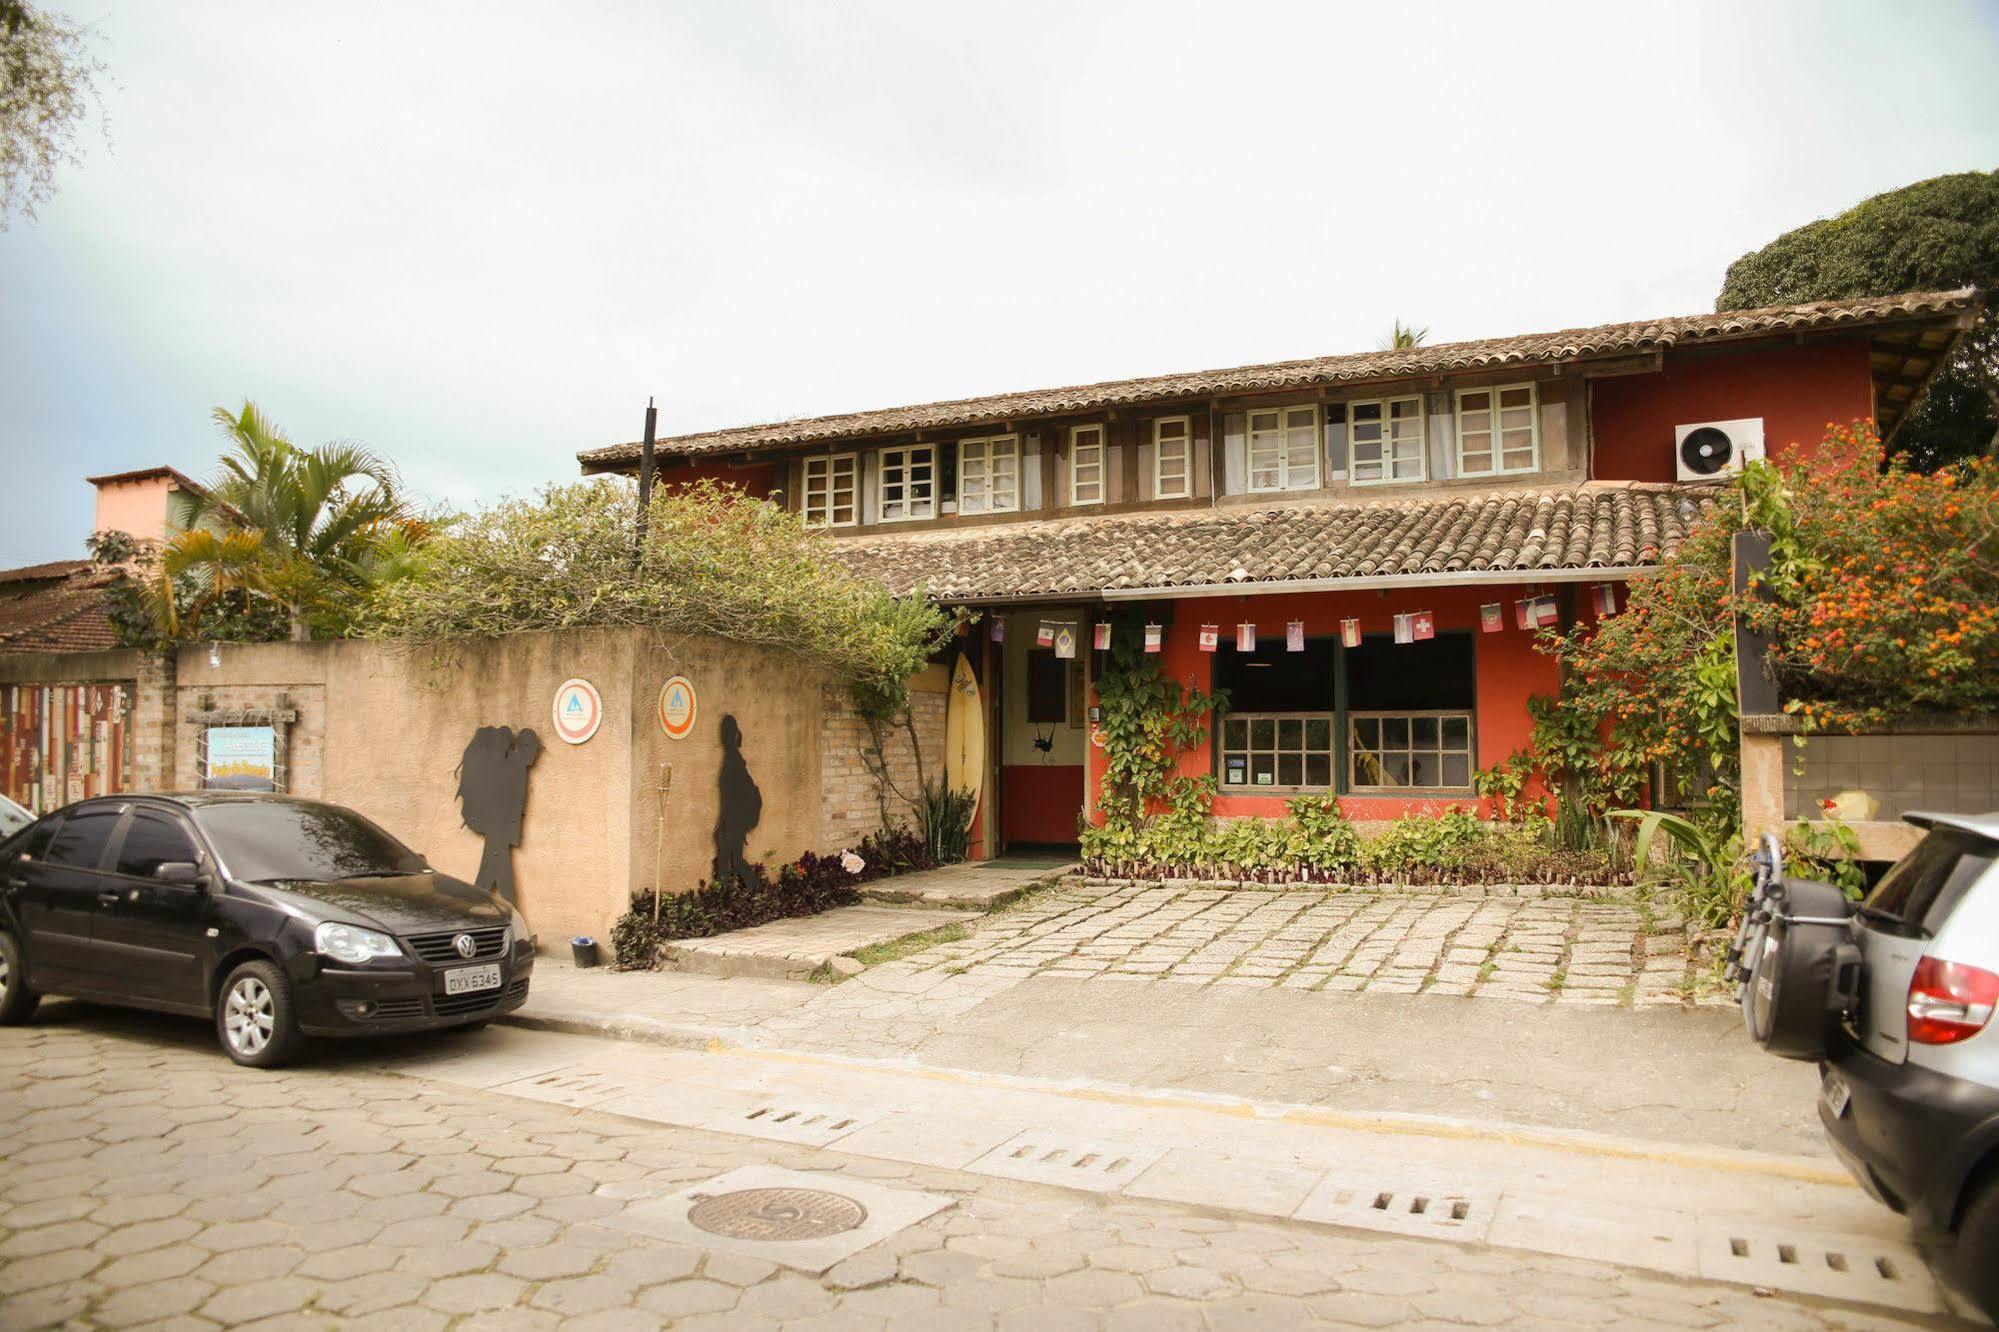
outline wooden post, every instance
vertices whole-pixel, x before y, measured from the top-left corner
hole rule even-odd
[[[637,519],[634,558],[635,567],[642,559],[649,528],[649,508],[653,490],[656,464],[655,457],[656,407],[653,398],[649,397],[645,414],[638,483],[639,510]]]

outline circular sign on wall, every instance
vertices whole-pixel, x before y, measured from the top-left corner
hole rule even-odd
[[[685,739],[693,732],[698,716],[698,697],[694,684],[684,676],[676,675],[666,680],[662,685],[658,703],[659,720],[665,735],[676,740]]]
[[[600,694],[588,680],[574,678],[564,682],[556,692],[553,708],[553,722],[556,735],[568,744],[582,744],[594,735],[602,719],[602,704]]]

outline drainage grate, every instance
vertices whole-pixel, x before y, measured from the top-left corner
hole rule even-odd
[[[966,1167],[980,1173],[1100,1192],[1112,1191],[1130,1182],[1164,1155],[1163,1147],[1105,1140],[1059,1137],[1029,1130],[1009,1140]]]
[[[798,1103],[765,1103],[735,1114],[725,1123],[708,1124],[723,1131],[810,1145],[825,1145],[873,1121],[874,1116],[834,1106]]]
[[[635,1079],[625,1079],[610,1073],[593,1070],[564,1069],[530,1076],[501,1086],[498,1090],[509,1094],[571,1107],[593,1106],[614,1098],[644,1090],[653,1084]]]
[[[1401,1234],[1475,1242],[1482,1241],[1491,1224],[1498,1196],[1451,1188],[1392,1183],[1361,1183],[1334,1177],[1320,1183],[1293,1214],[1297,1219]]]
[[[693,1226],[712,1234],[753,1241],[801,1241],[818,1239],[857,1229],[867,1220],[867,1209],[850,1197],[818,1189],[784,1187],[750,1189],[698,1197],[686,1217]]]
[[[1937,1286],[1920,1254],[1910,1245],[1863,1235],[1819,1233],[1745,1225],[1725,1218],[1701,1217],[1697,1266],[1702,1277],[1915,1311],[1936,1312],[1944,1309]]]

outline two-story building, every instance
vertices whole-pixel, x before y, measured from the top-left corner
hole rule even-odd
[[[1358,820],[1473,801],[1473,775],[1528,743],[1528,697],[1556,690],[1556,663],[1534,647],[1536,628],[1617,612],[1629,581],[1656,569],[1741,460],[1816,443],[1829,423],[1868,419],[1890,437],[1977,313],[1977,293],[1961,291],[1739,311],[1040,390],[718,430],[657,443],[663,484],[717,477],[800,513],[840,558],[891,587],[986,613],[965,646],[990,704],[982,847],[1072,843],[1095,801],[1102,763],[1090,727],[1092,652],[1102,632],[1140,636],[1174,678],[1229,695],[1205,746],[1179,756],[1183,771],[1215,774],[1218,815],[1278,814],[1297,792],[1337,792]],[[636,473],[641,446],[627,443],[580,454],[585,473]]]

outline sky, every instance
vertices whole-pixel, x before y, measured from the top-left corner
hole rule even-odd
[[[102,125],[39,216],[0,233],[0,568],[79,555],[92,520],[88,475],[165,464],[205,478],[222,447],[210,410],[254,399],[300,443],[357,440],[394,459],[412,490],[456,509],[576,477],[575,451],[638,437],[648,395],[660,401],[662,434],[977,394],[1373,348],[1399,317],[1437,342],[1710,310],[1727,264],[1784,231],[1880,191],[1944,172],[1999,168],[1999,3],[1343,4],[700,0],[696,3],[303,4],[285,0],[53,0],[51,7],[96,27],[110,76]]]

